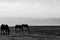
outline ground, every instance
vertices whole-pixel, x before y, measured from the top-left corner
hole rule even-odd
[[[0,40],[60,40],[60,27],[55,28],[57,27],[30,27],[30,31],[29,32],[25,31],[26,32],[22,32],[19,30],[20,31],[16,31],[15,32],[14,27],[10,27],[11,32],[10,33],[9,35],[7,34],[8,35],[4,34],[5,35],[1,34],[1,31],[0,34]]]

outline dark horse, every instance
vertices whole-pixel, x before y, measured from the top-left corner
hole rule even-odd
[[[23,29],[22,25],[15,25],[15,29],[17,32],[17,29],[21,29],[22,32],[23,30]]]
[[[10,29],[9,29],[8,25],[6,25],[2,24],[1,27],[1,33],[4,33],[9,34],[10,33]]]
[[[23,29],[27,31],[30,31],[30,28],[28,24],[22,24]]]
[[[28,25],[27,24],[24,24],[20,25],[16,25],[15,28],[16,32],[18,28],[22,30],[23,32],[26,28],[28,31],[30,30]]]

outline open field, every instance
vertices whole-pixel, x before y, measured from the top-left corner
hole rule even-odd
[[[14,27],[10,27],[11,33],[10,31],[10,35],[5,35],[1,34],[1,31],[0,34],[0,40],[60,40],[60,26],[30,26],[30,31],[28,32],[29,31],[22,32],[19,30],[20,31],[15,31]]]

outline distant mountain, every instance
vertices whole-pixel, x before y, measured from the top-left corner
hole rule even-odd
[[[42,21],[49,24],[60,24],[60,18],[53,18],[49,19]]]
[[[13,24],[11,25],[16,24],[23,24],[24,23],[32,25],[38,25],[43,24],[41,25],[46,24],[47,25],[48,24],[52,24],[50,25],[55,24],[60,24],[60,18],[52,18],[48,19],[42,18],[0,18],[0,24],[4,24],[2,23],[7,24],[11,24],[9,25]]]

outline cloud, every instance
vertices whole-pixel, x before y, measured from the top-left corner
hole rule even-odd
[[[53,3],[57,3],[60,4],[60,2],[56,1],[53,1]]]
[[[36,2],[36,5],[40,5],[40,3],[38,2]]]
[[[4,2],[0,2],[0,11],[8,11],[12,10],[10,11],[16,10],[17,7],[20,6],[20,3],[12,3]]]
[[[8,7],[8,3],[6,2],[0,2],[0,7]]]
[[[57,13],[58,12],[58,14],[57,15],[59,15],[60,12],[59,9],[60,10],[60,5],[59,4],[57,5],[57,2],[59,2],[57,1],[55,3],[53,2],[54,0],[52,1],[52,0],[46,0],[45,2],[44,0],[34,0],[32,1],[32,0],[25,0],[25,1],[24,0],[22,1],[22,0],[19,1],[17,2],[14,2],[12,0],[9,0],[13,2],[7,2],[8,0],[6,2],[3,1],[3,2],[0,2],[0,15],[1,17],[4,15],[4,18],[6,16],[6,17],[13,17],[14,16],[14,17],[35,17],[36,18],[36,17],[48,17],[48,16],[53,17],[54,13]],[[6,14],[8,14],[6,15]],[[54,17],[56,16],[56,15]],[[5,13],[5,14],[4,14]],[[52,16],[51,15],[52,15]]]
[[[19,10],[21,11],[22,10],[23,11],[24,10],[24,11],[27,11],[30,10],[32,8],[33,10],[35,7],[37,7],[36,5],[40,5],[40,3],[38,2],[35,3],[36,4],[34,7],[34,4],[33,3],[29,3],[29,2],[12,2],[12,3],[8,3],[8,2],[2,2],[0,3],[0,11],[4,11],[4,10],[6,11],[7,10],[9,11],[19,11]],[[7,9],[5,10],[5,9]]]

